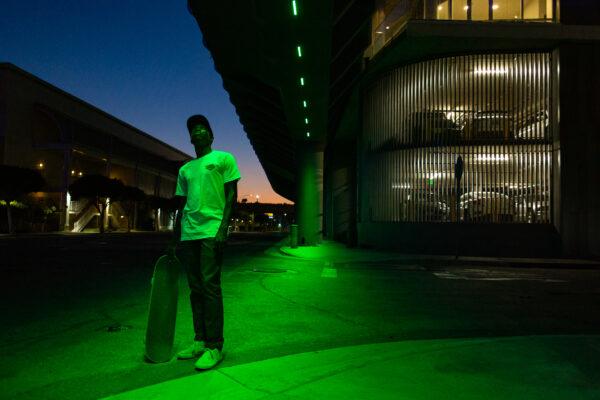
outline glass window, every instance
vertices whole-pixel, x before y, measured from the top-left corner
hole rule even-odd
[[[415,6],[418,11],[416,14],[418,18],[444,20],[471,20],[475,21],[500,20],[520,20],[524,19],[533,20],[553,20],[553,5],[556,0],[418,0]]]
[[[521,19],[521,1],[509,0],[493,0],[492,10],[493,18],[495,20],[510,20]]]
[[[553,13],[552,0],[523,0],[523,19],[546,20],[553,18]]]
[[[435,11],[436,11],[436,19],[441,20],[445,20],[450,19],[449,11],[449,1],[447,0],[445,1],[440,1]]]
[[[466,20],[468,19],[469,11],[469,6],[467,0],[453,0],[451,8],[452,8],[452,19],[455,20]]]
[[[471,0],[471,20],[481,21],[484,20],[489,20],[490,12],[490,7],[489,0]]]

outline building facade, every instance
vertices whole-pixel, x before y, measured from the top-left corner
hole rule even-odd
[[[598,158],[600,125],[595,109],[600,107],[600,86],[593,70],[600,66],[598,26],[581,24],[591,22],[585,8],[592,14],[595,6],[545,0],[384,2],[377,2],[373,19],[372,42],[365,54],[368,62],[358,92],[361,120],[353,119],[362,128],[356,133],[357,165],[331,164],[330,174],[334,174],[337,166],[357,171],[356,188],[356,242],[363,245],[385,245],[417,252],[528,255],[600,255],[600,222],[598,188],[590,183],[600,178]],[[460,156],[463,171],[459,182],[456,167]],[[334,222],[330,228],[334,235],[340,235]],[[334,216],[336,199],[330,197]]]
[[[191,9],[203,31],[205,39],[241,117],[250,110],[244,90],[247,80],[231,61],[234,57],[254,82],[275,89],[269,103],[258,108],[271,115],[270,109],[282,109],[278,131],[265,128],[259,133],[253,121],[242,121],[251,140],[270,132],[271,142],[290,145],[294,161],[279,160],[268,154],[258,154],[268,176],[277,175],[275,189],[296,200],[298,223],[306,228],[307,245],[319,242],[312,237],[322,235],[354,245],[391,248],[416,253],[534,256],[600,256],[600,157],[600,78],[600,3],[590,0],[394,0],[315,2],[291,0],[286,8],[265,9],[255,2],[247,7],[245,20],[234,21],[245,33],[244,46],[253,50],[251,55],[232,43],[211,8],[190,0]],[[281,185],[285,170],[294,170],[290,186]],[[277,64],[285,73],[263,73],[270,64]],[[275,23],[278,14],[287,15],[283,22]]]
[[[39,201],[57,208],[60,214],[57,230],[80,231],[97,222],[95,217],[97,212],[88,201],[71,201],[67,189],[70,183],[81,176],[89,174],[99,174],[119,179],[126,185],[138,187],[147,194],[168,198],[173,196],[179,166],[191,157],[188,155],[11,64],[1,63],[0,68],[0,163],[39,170],[47,182],[46,190],[33,195]],[[118,203],[114,203],[108,214],[110,226],[123,229],[130,223],[134,226],[143,226],[145,217],[140,209],[134,217],[135,221],[129,221]],[[160,226],[169,224],[168,216],[163,213]]]

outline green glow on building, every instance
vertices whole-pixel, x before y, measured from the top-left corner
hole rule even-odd
[[[303,103],[303,107],[306,108],[308,107],[308,104],[306,100],[304,100]]]
[[[304,77],[300,77],[300,85],[303,86],[304,86],[305,82],[304,84]]]
[[[308,125],[309,124],[309,120],[307,117],[303,120],[306,122],[304,123]]]
[[[297,53],[299,58],[302,58],[302,48],[299,44],[297,47]]]
[[[297,0],[292,0],[292,11],[294,16],[297,16],[298,14],[297,6],[296,1]]]

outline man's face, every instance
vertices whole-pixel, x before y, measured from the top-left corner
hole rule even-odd
[[[213,140],[210,131],[206,127],[201,124],[196,124],[190,133],[191,142],[196,146],[205,147],[211,144]]]

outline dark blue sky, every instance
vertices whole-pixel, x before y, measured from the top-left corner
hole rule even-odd
[[[232,152],[238,160],[243,177],[239,190],[240,196],[259,193],[261,201],[285,201],[273,192],[241,126],[208,51],[203,47],[201,35],[195,19],[187,12],[186,0],[1,0],[0,21],[0,61],[10,62],[193,156],[193,147],[189,144],[185,121],[192,113],[204,113],[209,119],[215,134],[214,148]]]

